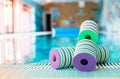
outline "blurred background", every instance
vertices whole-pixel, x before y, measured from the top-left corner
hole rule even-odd
[[[0,0],[0,64],[5,63],[22,63],[43,62],[48,62],[49,54],[50,49],[54,47],[64,47],[75,46],[77,41],[77,37],[80,29],[80,25],[84,20],[91,19],[95,21],[99,24],[99,36],[98,45],[100,44],[104,44],[108,46],[110,50],[110,60],[107,62],[120,62],[120,30],[119,32],[120,24],[120,1],[118,0]]]

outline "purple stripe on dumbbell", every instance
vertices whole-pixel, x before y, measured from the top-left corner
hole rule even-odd
[[[104,62],[106,59],[106,51],[104,47],[102,46],[101,46],[103,49],[105,53]]]
[[[69,68],[71,66],[72,62],[72,53],[71,55],[72,50],[71,52],[67,47],[68,52],[69,50],[70,58],[70,62],[68,66]]]
[[[89,42],[93,44],[95,46],[96,46],[95,43],[94,44],[91,40],[85,39],[80,41],[77,43],[85,42]]]
[[[75,48],[73,47],[72,48],[75,52]]]
[[[100,48],[98,46],[98,48],[100,52],[100,60],[97,62],[100,63],[101,62],[102,56],[102,52]]]
[[[63,48],[59,48],[63,51],[65,59],[65,61],[63,67],[63,69],[66,65],[66,54]]]

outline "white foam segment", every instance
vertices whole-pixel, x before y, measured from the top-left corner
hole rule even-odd
[[[91,20],[84,20],[86,21],[82,22],[81,26],[82,26],[87,23],[91,23],[98,27],[98,25],[95,21]]]
[[[89,22],[85,22],[87,23],[82,24],[82,26],[92,26],[97,29],[98,29],[98,25],[94,24],[96,23]]]
[[[94,24],[91,23],[87,23],[83,25],[82,24],[81,29],[82,29],[87,26],[95,28],[97,30],[98,30],[98,26],[97,26]]]

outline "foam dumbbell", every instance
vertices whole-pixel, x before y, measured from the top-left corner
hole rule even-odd
[[[91,20],[87,20],[85,21],[81,24],[81,26],[80,31],[78,36],[78,40],[87,39],[91,40],[96,43],[98,39],[98,27],[97,23]]]
[[[73,61],[74,67],[80,71],[90,71],[94,69],[96,65],[97,61],[96,54],[96,45],[93,41],[86,39],[82,40],[80,40],[77,44],[75,50],[75,55],[73,59]]]
[[[73,66],[72,62],[74,55],[74,51],[75,51],[74,47],[62,47],[60,48],[52,48],[50,51],[49,57],[49,61],[52,67],[55,69],[69,68],[69,67]]]

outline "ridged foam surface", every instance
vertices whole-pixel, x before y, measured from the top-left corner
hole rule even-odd
[[[96,65],[96,67],[93,71],[89,72],[82,72],[78,71],[74,68],[69,68],[61,70],[55,70],[49,65],[51,64],[36,63],[32,63],[34,64],[4,64],[0,65],[0,79],[45,79],[43,78],[50,79],[76,79],[80,78],[85,79],[97,79],[102,78],[100,79],[104,78],[111,79],[117,78],[119,79],[120,77],[120,72],[119,74],[120,68],[120,63],[112,63],[102,64]]]

